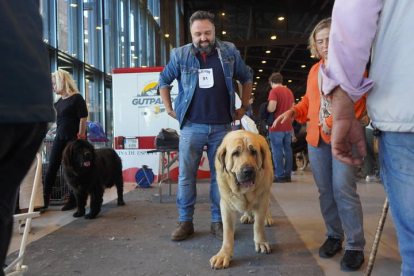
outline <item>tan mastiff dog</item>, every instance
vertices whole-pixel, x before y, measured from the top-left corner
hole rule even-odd
[[[244,214],[240,220],[244,223],[252,223],[252,214],[254,218],[254,239],[256,252],[267,253],[271,253],[271,245],[267,242],[264,229],[265,224],[270,226],[273,222],[269,211],[270,193],[273,177],[273,169],[270,150],[266,141],[262,136],[248,131],[240,130],[231,132],[227,134],[217,151],[215,161],[217,178],[221,199],[220,203],[223,225],[223,243],[221,249],[218,254],[212,257],[210,261],[211,267],[215,269],[225,268],[229,266],[230,260],[233,254],[234,236],[237,216],[237,212]]]

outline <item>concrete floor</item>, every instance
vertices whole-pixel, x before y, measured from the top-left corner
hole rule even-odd
[[[275,250],[288,250],[288,244],[298,237],[305,247],[302,251],[304,255],[308,254],[311,259],[298,255],[297,263],[303,270],[298,270],[291,262],[296,263],[293,258],[284,258],[283,252],[274,252],[273,258],[278,257],[278,261],[267,262],[262,260],[261,268],[248,270],[250,263],[240,270],[237,266],[243,267],[243,263],[235,262],[236,268],[232,267],[225,272],[215,273],[215,275],[260,275],[264,273],[274,275],[321,275],[312,266],[312,262],[319,266],[322,275],[334,276],[351,275],[362,275],[366,266],[377,226],[385,195],[381,183],[368,183],[363,180],[358,181],[358,191],[361,197],[364,214],[364,227],[367,244],[365,249],[366,261],[363,268],[357,272],[342,272],[339,268],[340,254],[331,259],[322,259],[318,257],[318,248],[324,241],[325,229],[318,202],[318,193],[309,168],[308,171],[300,171],[292,177],[292,183],[273,183],[272,194],[275,203],[273,216],[276,223],[268,232],[276,238],[283,237],[282,240],[272,240],[276,243]],[[27,253],[45,250],[41,246],[42,242],[48,246],[46,251],[59,252],[59,244],[58,237],[66,237],[65,242],[70,243],[71,237],[70,232],[63,232],[59,229],[65,226],[74,231],[73,235],[88,236],[93,229],[89,226],[83,229],[81,220],[72,218],[72,211],[60,212],[60,206],[56,206],[32,221],[32,231],[29,237],[29,242],[34,242]],[[142,194],[147,194],[146,199],[136,198],[138,193],[134,183],[125,183],[126,198],[130,197],[131,205],[133,200],[146,202],[148,207],[150,203],[153,212],[150,216],[159,217],[161,227],[157,230],[157,234],[164,239],[164,244],[156,244],[165,251],[177,252],[177,244],[168,241],[170,233],[175,227],[172,222],[176,220],[177,211],[174,203],[174,196],[167,198],[165,203],[158,203],[157,194],[158,188],[146,189]],[[397,239],[390,213],[387,218],[372,275],[379,276],[399,275],[401,262],[398,252]],[[67,267],[73,267],[72,273],[59,275],[109,275],[118,274],[102,271],[98,274],[75,269],[77,261],[66,263]],[[193,266],[208,263],[210,253],[198,255],[190,250],[192,240],[185,244],[187,253],[198,257]],[[198,217],[198,224],[208,229],[208,203],[206,198],[205,202],[201,202],[198,209],[204,206],[207,211]],[[214,275],[212,271],[192,269],[187,273],[177,268],[175,275]],[[109,203],[110,207],[96,221],[101,222],[109,215],[115,216],[122,209],[114,207],[114,203]],[[219,249],[219,244],[215,241],[203,236],[202,231],[193,241],[209,244],[214,243],[212,251]],[[18,250],[20,239],[16,225],[9,252],[12,253]],[[116,197],[115,190],[110,190],[105,193],[104,203],[111,201]],[[202,181],[200,186],[199,193],[200,198],[207,194],[208,188],[206,181]],[[30,263],[30,255],[27,260],[34,270],[37,265],[37,272],[45,263]],[[152,272],[137,275],[151,275],[158,274],[169,275],[168,272],[158,273]],[[149,243],[152,238],[143,236],[141,243]],[[243,240],[245,232],[250,230],[239,226]],[[53,272],[40,274],[30,274],[30,269],[27,275],[57,275]],[[134,229],[115,229],[117,233],[127,232]],[[304,272],[306,267],[303,262],[309,263],[309,273]],[[82,228],[82,233],[76,233],[73,229]],[[162,193],[167,194],[168,189],[165,185]],[[173,184],[173,194],[176,195],[176,185]],[[99,266],[99,263],[90,263],[89,266]],[[142,258],[144,256],[130,256],[129,258]],[[131,275],[121,272],[117,275]],[[281,231],[290,232],[296,233],[280,233]],[[173,258],[174,253],[166,258]],[[247,236],[251,241],[250,232]],[[244,246],[239,248],[244,251]],[[165,220],[169,222],[164,224]]]

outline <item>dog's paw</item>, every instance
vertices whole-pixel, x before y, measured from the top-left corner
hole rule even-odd
[[[73,216],[74,217],[80,217],[84,216],[85,212],[78,211],[74,213]]]
[[[212,269],[223,269],[229,267],[230,259],[231,259],[231,255],[219,252],[217,255],[213,256],[210,260],[210,264]]]
[[[88,213],[90,214],[86,214],[84,217],[84,219],[95,219],[97,215],[95,215]]]
[[[269,217],[265,219],[265,226],[268,227],[272,226],[274,223],[273,219],[271,218],[273,217]]]
[[[253,216],[243,215],[242,215],[240,219],[240,221],[244,224],[252,224],[254,223],[254,219]]]
[[[126,203],[122,200],[120,200],[118,199],[117,205],[120,206],[124,206],[125,204]]]
[[[255,242],[255,248],[256,252],[261,253],[265,253],[267,254],[271,252],[272,251],[271,246],[271,244],[265,241],[261,241],[263,242]]]

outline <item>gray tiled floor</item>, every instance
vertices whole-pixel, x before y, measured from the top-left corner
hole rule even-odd
[[[72,211],[61,212],[59,207],[55,207],[33,221],[33,229],[29,239],[36,242],[29,246],[27,262],[32,265],[32,275],[96,275],[85,267],[106,266],[107,262],[112,263],[106,256],[91,259],[92,262],[76,260],[81,256],[86,257],[90,254],[97,254],[73,241],[77,239],[91,244],[102,243],[113,247],[116,252],[122,252],[124,246],[128,249],[128,244],[134,247],[121,262],[122,267],[109,273],[109,269],[105,270],[108,274],[99,275],[130,275],[125,271],[135,268],[144,273],[134,275],[154,275],[145,258],[155,259],[154,264],[162,263],[156,274],[169,275],[185,275],[175,263],[168,266],[174,270],[164,270],[163,262],[173,262],[178,254],[193,266],[185,273],[189,275],[209,275],[214,273],[205,269],[212,254],[219,249],[219,244],[208,235],[209,216],[207,198],[204,194],[207,190],[208,184],[204,181],[199,193],[200,197],[195,222],[199,229],[191,243],[172,243],[168,241],[170,232],[174,227],[177,212],[173,197],[160,205],[155,195],[159,189],[154,188],[143,191],[135,188],[134,184],[126,183],[126,192],[133,191],[126,196],[131,201],[130,206],[136,205],[137,216],[129,228],[124,229],[111,225],[107,226],[108,230],[113,230],[116,235],[111,236],[110,232],[101,235],[101,239],[92,239],[94,231],[94,222],[72,219]],[[272,275],[327,275],[331,276],[354,275],[363,275],[363,270],[356,272],[346,273],[339,270],[340,255],[330,259],[322,259],[317,256],[318,247],[323,243],[325,230],[318,203],[318,194],[310,170],[292,176],[293,183],[274,183],[272,189],[272,194],[276,202],[272,207],[276,225],[266,230],[276,250],[271,255],[259,256],[252,260],[249,252],[251,239],[250,226],[238,225],[240,245],[233,262],[234,268],[213,275],[260,275],[264,273]],[[362,180],[358,183],[358,191],[361,197],[364,213],[364,226],[367,243],[366,250],[366,265],[384,199],[384,192],[380,183],[367,183]],[[388,215],[372,276],[399,275],[400,269],[400,261],[398,254],[397,240],[391,216]],[[117,220],[122,221],[124,214],[122,209],[110,203],[96,223],[100,224],[106,221]],[[155,227],[154,234],[145,236],[143,242],[139,242],[139,217],[141,212],[151,213],[151,217],[146,215],[148,227]],[[16,229],[10,251],[17,251],[19,236]],[[114,198],[116,194],[111,190],[105,194],[106,202]],[[117,240],[117,235],[127,238]],[[56,266],[58,270],[53,270],[50,266]],[[154,246],[148,246],[152,239]],[[173,185],[173,195],[177,186]],[[62,269],[69,274],[62,274]],[[130,242],[132,238],[136,243]]]

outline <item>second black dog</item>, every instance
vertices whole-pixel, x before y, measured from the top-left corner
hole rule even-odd
[[[68,144],[63,153],[63,159],[62,163],[64,171],[65,178],[75,193],[77,204],[77,210],[72,216],[77,217],[84,216],[85,219],[94,219],[100,213],[103,200],[104,189],[113,187],[116,184],[118,199],[117,206],[125,205],[123,198],[123,188],[122,165],[122,161],[114,150],[109,148],[95,149],[87,140],[79,139]],[[91,197],[90,204],[90,212],[85,215],[85,209],[88,193]]]

